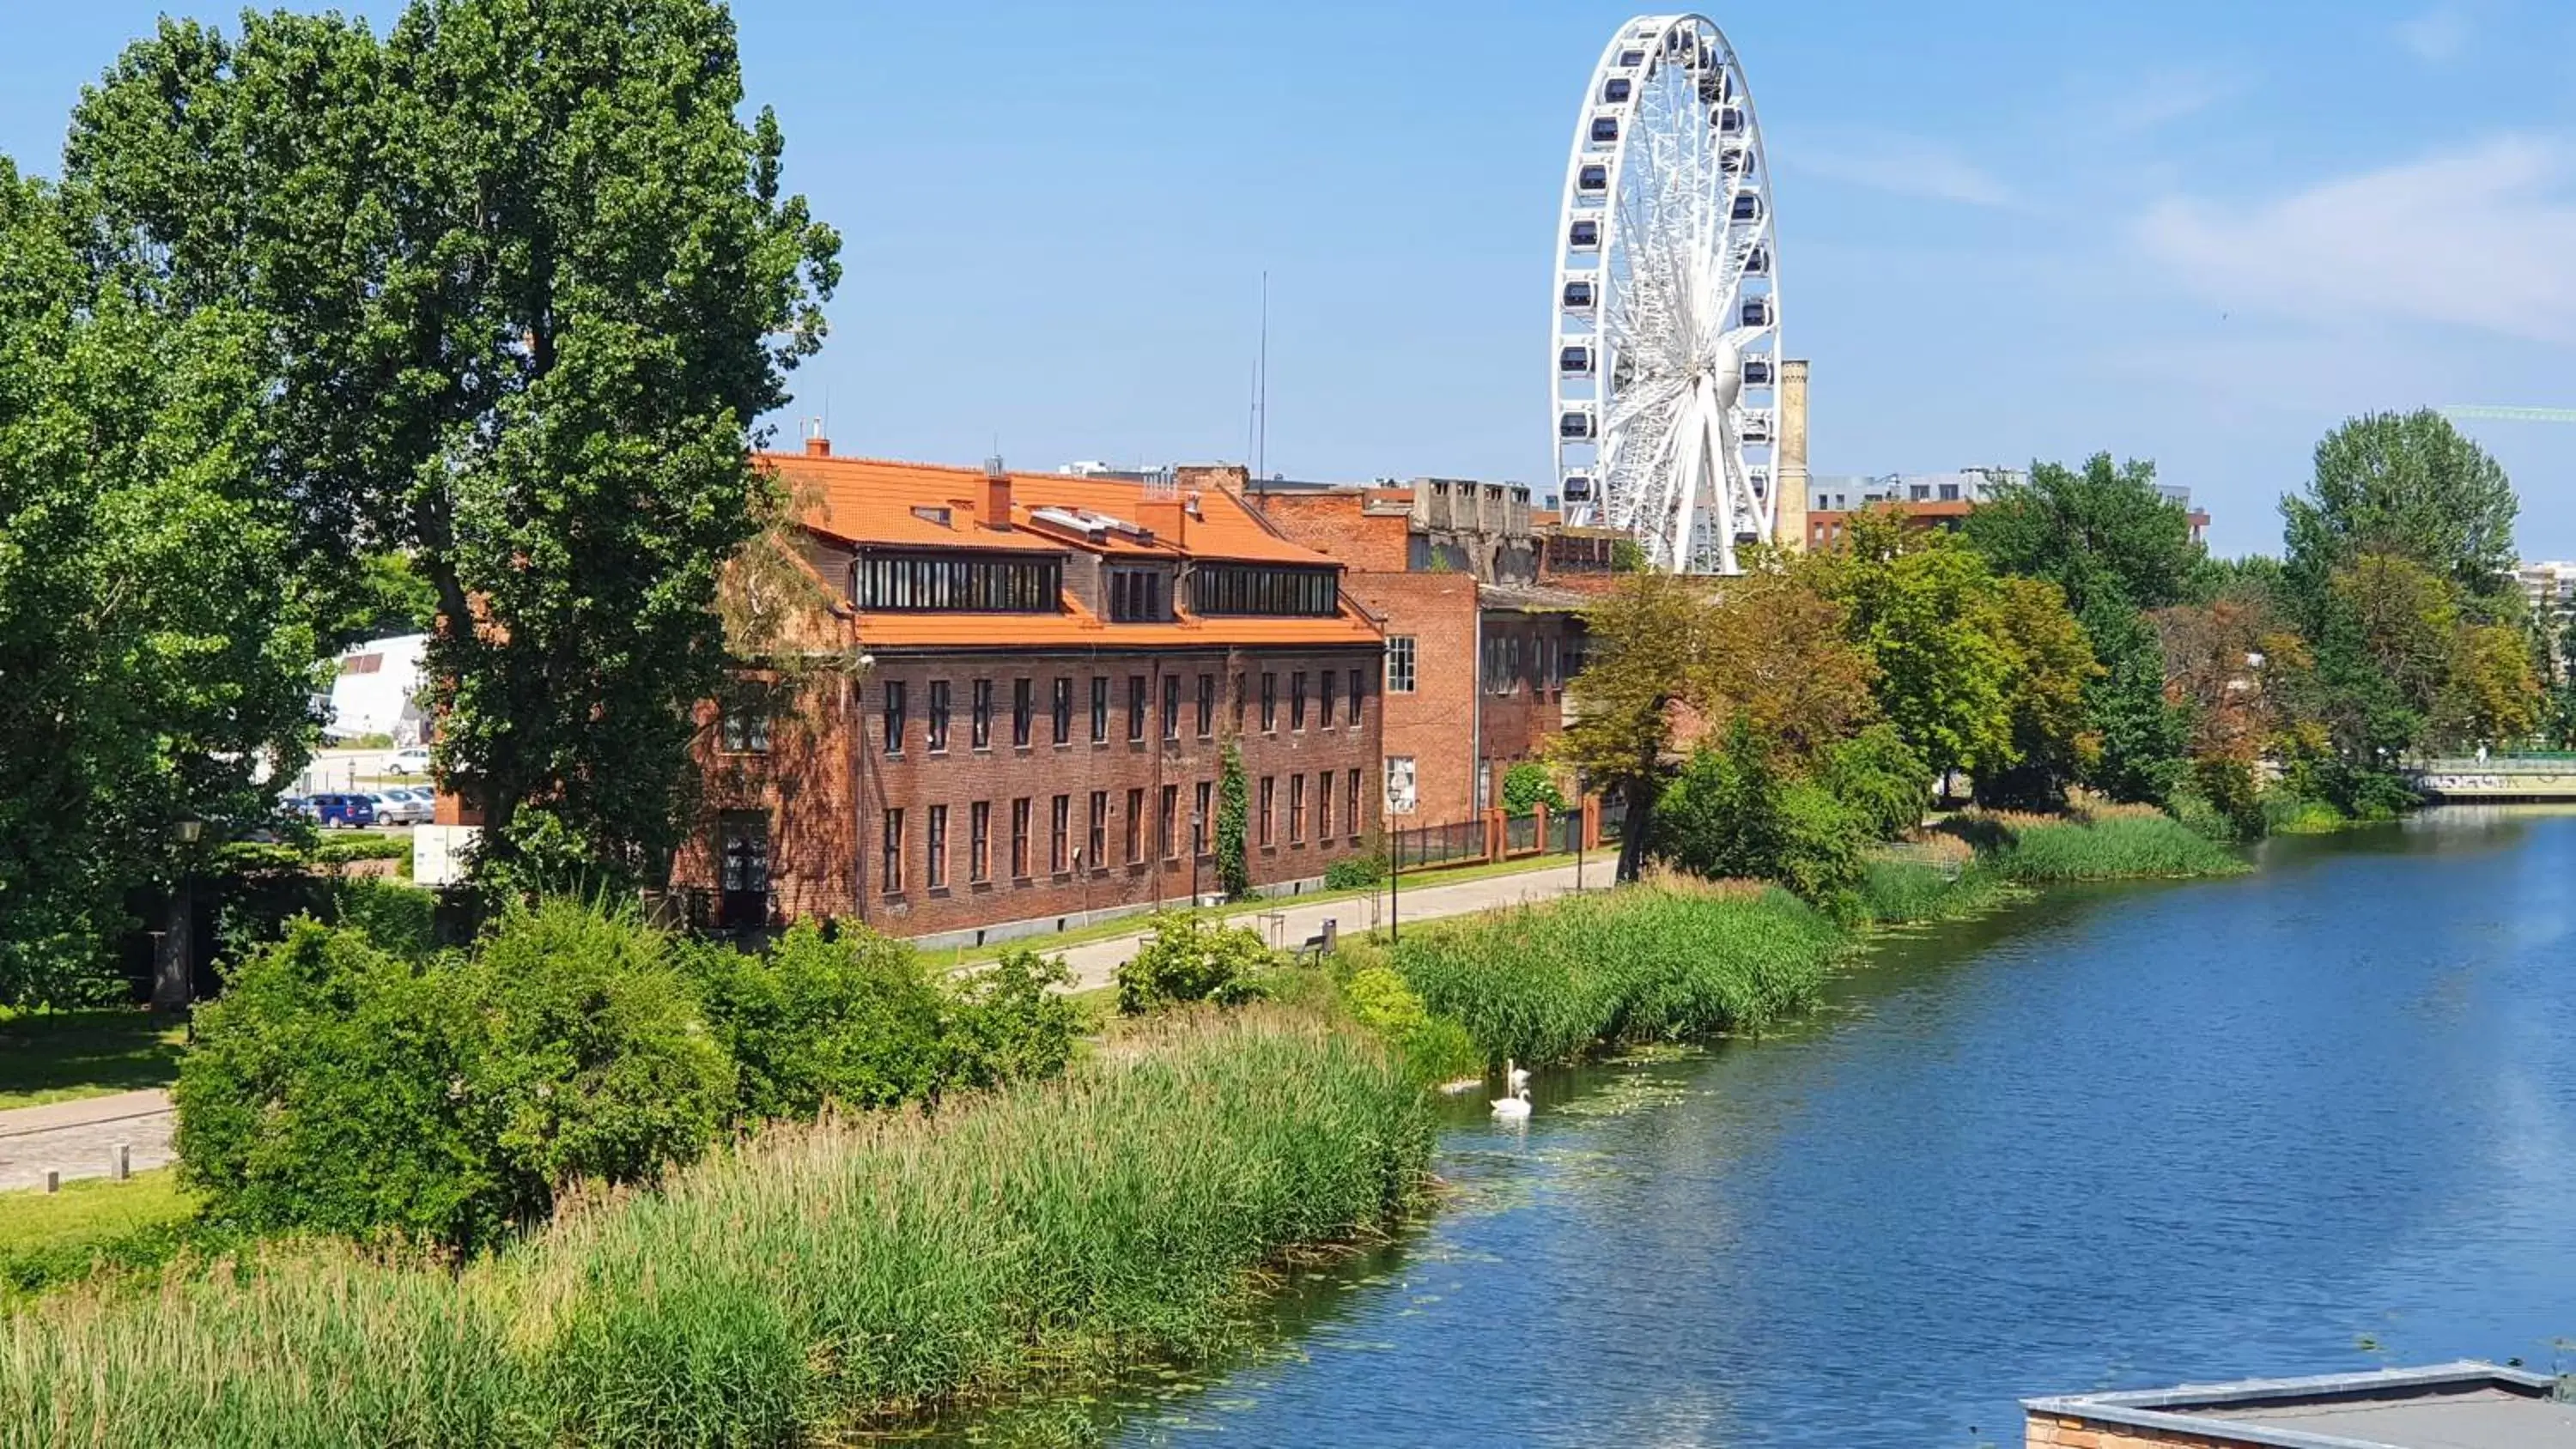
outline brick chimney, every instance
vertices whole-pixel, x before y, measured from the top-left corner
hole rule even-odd
[[[1002,458],[996,454],[985,460],[985,489],[983,520],[986,527],[1008,532],[1012,526],[1012,483]]]
[[[832,451],[828,438],[818,434],[809,436],[804,440],[804,451],[807,456],[828,457]]]

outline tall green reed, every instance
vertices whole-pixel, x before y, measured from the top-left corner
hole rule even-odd
[[[951,1105],[936,1117],[890,1113],[773,1132],[677,1176],[662,1190],[573,1203],[533,1239],[453,1269],[314,1244],[273,1246],[229,1269],[169,1277],[154,1290],[69,1292],[0,1322],[0,1445],[655,1445],[794,1444],[826,1440],[856,1424],[1056,1377],[1210,1353],[1240,1332],[1266,1273],[1303,1249],[1376,1237],[1414,1201],[1429,1154],[1430,1128],[1420,1092],[1373,1042],[1291,1013],[1183,1018],[1137,1035],[1065,1079]]]

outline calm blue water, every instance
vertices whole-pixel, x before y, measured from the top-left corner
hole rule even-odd
[[[2576,1335],[2576,817],[2440,812],[2401,827],[2269,846],[2265,870],[2237,881],[2069,892],[1998,918],[1890,944],[1839,984],[1834,1009],[1799,1033],[1702,1056],[1543,1078],[1527,1130],[1500,1129],[1463,1104],[1437,1163],[1459,1198],[1411,1241],[1282,1305],[1285,1344],[1196,1388],[1129,1405],[1107,1428],[1118,1444],[1831,1446],[2019,1444],[2019,1395],[2478,1356],[2552,1363],[2551,1339]]]

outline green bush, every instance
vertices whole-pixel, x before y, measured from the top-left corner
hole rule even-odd
[[[1894,840],[1919,826],[1929,806],[1933,771],[1893,726],[1882,721],[1833,746],[1826,753],[1816,779],[1862,821],[1869,834],[1879,840]]]
[[[1328,890],[1348,890],[1369,888],[1382,882],[1387,874],[1387,859],[1381,851],[1374,851],[1365,855],[1338,859],[1328,864],[1324,880]]]
[[[377,877],[354,877],[333,883],[332,906],[336,923],[359,930],[381,948],[408,959],[421,960],[435,950],[437,895],[431,890]]]
[[[1506,770],[1502,786],[1502,802],[1507,814],[1516,817],[1532,815],[1539,805],[1545,805],[1552,815],[1564,812],[1567,807],[1551,772],[1545,765],[1535,761],[1522,761],[1513,764]]]
[[[1252,929],[1209,923],[1187,913],[1157,913],[1148,919],[1149,937],[1143,949],[1116,972],[1120,1013],[1133,1016],[1181,1003],[1208,1002],[1231,1006],[1260,997],[1259,976],[1277,965],[1279,958]]]
[[[2244,872],[2250,867],[2231,852],[2167,815],[2118,815],[2086,823],[2070,821],[2019,825],[2010,831],[2008,840],[1995,854],[1994,867],[2008,879],[2030,882],[2217,876]]]
[[[2266,791],[2261,798],[2261,808],[2266,834],[2321,834],[2338,831],[2352,822],[2329,801],[2304,797],[2287,790]]]
[[[186,1179],[207,1194],[209,1217],[258,1230],[305,1228],[360,1236],[382,1231],[472,1248],[550,1210],[557,1187],[578,1178],[643,1181],[704,1152],[734,1098],[733,1064],[707,1030],[693,986],[673,966],[668,940],[632,919],[553,903],[509,914],[472,957],[450,952],[416,963],[384,950],[362,931],[297,920],[279,943],[245,961],[221,998],[200,1010],[177,1088],[179,1158]]]
[[[309,852],[309,860],[324,865],[377,860],[410,860],[415,850],[409,837],[369,835],[360,835],[355,837],[322,839]]]
[[[748,1120],[811,1118],[828,1100],[859,1108],[885,1106],[933,1094],[948,1078],[943,996],[910,947],[862,928],[839,928],[828,934],[811,921],[798,924],[757,955],[714,943],[693,947],[685,954],[715,1036],[740,1068],[737,1115]]]
[[[1464,1026],[1451,1018],[1434,1016],[1398,972],[1384,965],[1371,965],[1354,972],[1342,988],[1344,1005],[1353,1019],[1396,1048],[1416,1075],[1427,1081],[1445,1081],[1481,1070],[1484,1064]]]
[[[1395,967],[1430,1012],[1462,1023],[1481,1061],[1511,1056],[1529,1064],[1565,1060],[1602,1045],[1710,1039],[1734,1032],[1760,1030],[1814,1005],[1827,967],[1848,947],[1850,938],[1830,920],[1783,890],[1736,894],[1649,887],[1560,900],[1410,930],[1390,952]]]
[[[1863,850],[1873,828],[1862,811],[1844,804],[1824,784],[1789,779],[1779,772],[1767,751],[1739,721],[1724,751],[1702,746],[1657,803],[1654,820],[1656,854],[1682,870],[1710,879],[1738,878],[1776,880],[1810,902],[1833,902],[1858,883]]]
[[[950,1084],[987,1088],[1008,1081],[1052,1076],[1066,1069],[1079,1031],[1078,1012],[1071,999],[1057,988],[1070,985],[1075,977],[1061,960],[1023,949],[1007,952],[996,964],[971,974],[954,987],[944,1031]]]

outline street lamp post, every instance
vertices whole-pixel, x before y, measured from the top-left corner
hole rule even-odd
[[[172,891],[165,931],[155,934],[155,967],[152,997],[154,1012],[172,1016],[187,1010],[193,995],[192,950],[193,924],[193,857],[204,827],[201,820],[186,818],[173,823],[173,837],[180,848],[177,880]]]

